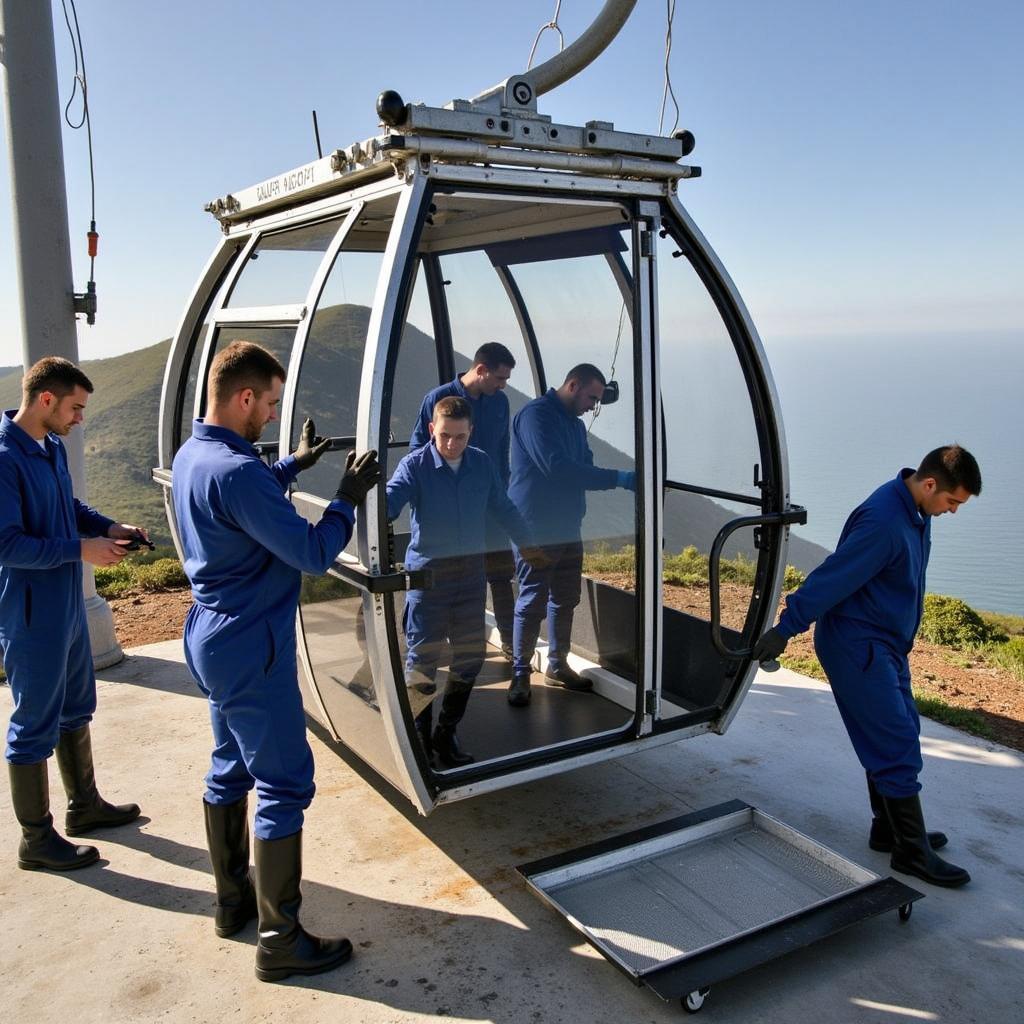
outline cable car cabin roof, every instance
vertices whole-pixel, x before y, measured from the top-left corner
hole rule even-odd
[[[351,146],[240,191],[212,201],[205,208],[220,221],[224,230],[269,212],[294,207],[366,184],[406,173],[412,161],[427,170],[438,165],[484,168],[513,167],[544,171],[543,178],[581,176],[656,184],[659,194],[672,190],[678,179],[699,176],[701,168],[677,163],[688,150],[681,139],[616,132],[610,123],[593,121],[582,127],[555,125],[542,115],[527,117],[486,115],[475,111],[409,106],[402,134],[388,133]]]
[[[459,193],[447,196],[444,206],[433,211],[424,225],[418,251],[424,254],[441,254],[483,248],[496,266],[506,266],[538,257],[530,254],[529,239],[545,237],[544,259],[626,250],[619,232],[630,226],[627,212],[616,202],[600,203],[582,199],[559,200],[556,205],[535,197],[525,200]],[[384,252],[398,199],[396,192],[365,203],[351,229],[346,247],[349,251]],[[289,225],[262,235],[260,250],[323,252],[337,228],[336,216],[299,227]],[[561,253],[552,249],[555,238],[560,239]]]

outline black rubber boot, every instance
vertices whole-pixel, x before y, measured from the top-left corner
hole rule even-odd
[[[873,817],[869,837],[869,847],[873,850],[880,852],[891,852],[894,846],[892,830],[887,817],[882,796],[878,792],[869,776],[867,776],[867,784]],[[943,832],[937,831],[928,832],[929,844],[934,851],[947,846],[948,838]]]
[[[454,673],[449,673],[438,717],[438,723],[432,738],[433,749],[442,764],[451,768],[463,766],[474,762],[476,758],[461,749],[455,731],[465,712],[473,687],[473,683]]]
[[[113,805],[104,800],[98,793],[95,781],[89,724],[76,730],[61,734],[55,752],[63,784],[68,797],[68,807],[66,815],[66,833],[70,836],[78,836],[100,828],[117,827],[139,818],[140,808],[135,804]]]
[[[306,932],[299,923],[302,835],[301,831],[277,840],[255,839],[254,846],[259,927],[255,972],[259,980],[271,982],[283,980],[292,975],[312,975],[328,971],[348,960],[352,952],[351,942],[346,938],[321,938]]]
[[[882,797],[894,838],[894,846],[890,862],[893,870],[916,876],[932,884],[947,887],[958,887],[970,881],[970,875],[966,870],[945,861],[934,852],[928,843],[919,796],[915,795],[908,797],[896,798]]]
[[[257,915],[255,890],[249,868],[248,799],[243,798],[231,805],[213,805],[203,801],[207,841],[216,888],[215,931],[219,937],[228,937],[235,934]]]
[[[90,865],[99,859],[99,851],[93,846],[80,846],[70,843],[55,831],[49,808],[48,774],[46,760],[29,765],[9,764],[10,786],[14,811],[22,830],[22,837],[18,852],[18,867],[27,870],[70,871]]]
[[[511,683],[507,692],[507,702],[514,707],[524,707],[529,704],[531,697],[531,690],[530,673],[513,674]]]
[[[415,719],[416,731],[428,761],[431,762],[433,757],[432,733],[433,721],[433,704],[429,704]]]

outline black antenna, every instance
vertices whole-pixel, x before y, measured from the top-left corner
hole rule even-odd
[[[312,112],[312,116],[318,159],[323,157],[318,125],[317,113],[315,109]]]

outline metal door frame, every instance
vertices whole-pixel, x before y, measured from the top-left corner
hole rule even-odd
[[[688,485],[679,489],[758,506],[773,534],[772,551],[758,559],[758,575],[754,586],[760,590],[759,607],[749,627],[756,637],[773,620],[784,577],[789,529],[795,511],[789,504],[788,456],[777,391],[760,337],[740,293],[722,263],[675,194],[665,199],[662,210],[668,214],[663,225],[670,236],[683,245],[689,264],[714,303],[734,349],[737,361],[746,381],[748,399],[753,410],[760,457],[769,464],[761,467],[761,498]],[[715,732],[725,733],[752,684],[758,667],[746,651],[745,662],[735,674],[733,683],[717,708],[720,712],[710,724]],[[689,714],[654,722],[655,732],[670,732],[687,728],[694,720]],[[660,394],[657,399],[659,421],[663,412]],[[704,714],[710,709],[695,709],[693,716]],[[712,644],[718,633],[711,622]]]

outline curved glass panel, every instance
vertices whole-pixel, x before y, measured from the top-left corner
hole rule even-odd
[[[733,342],[712,298],[685,255],[673,256],[681,249],[671,236],[658,240],[660,370],[666,445],[666,479],[760,498],[760,491],[754,487],[754,466],[762,462],[750,394]]]
[[[172,441],[172,459],[179,446],[191,436],[199,371],[203,349],[210,330],[212,311],[219,308],[221,304],[221,295],[227,286],[227,282],[237,257],[245,245],[246,239],[242,238],[237,241],[235,251],[222,270],[219,280],[207,299],[200,327],[194,334],[186,363],[182,369],[178,385],[183,388],[182,400],[177,425],[178,435]]]
[[[392,469],[408,450],[408,444],[416,423],[425,393],[441,383],[425,272],[421,263],[417,268],[415,281],[400,340],[397,362],[393,377],[389,426],[393,444],[389,447],[388,464]]]
[[[339,217],[330,220],[264,235],[252,251],[233,288],[226,305],[233,308],[304,303],[314,275],[341,222]]]
[[[287,369],[296,327],[226,326],[218,329],[215,339],[210,361],[221,350],[233,341],[248,341],[261,346],[271,352],[279,361]],[[280,421],[276,418],[266,424],[259,439],[261,444],[272,445],[277,443],[279,436]],[[204,403],[204,408],[209,399],[207,394]]]
[[[499,653],[499,625],[493,613],[495,573],[484,590],[485,557],[490,519],[487,507],[460,502],[457,521],[445,507],[428,507],[433,488],[425,485],[415,493],[420,536],[436,545],[426,557],[434,584],[420,599],[429,616],[448,601],[480,600],[452,630],[436,632],[426,619],[418,624],[420,656],[405,667],[414,683],[418,672],[432,672],[442,694],[450,667],[467,663],[467,644],[483,662],[457,724],[460,742],[475,758],[474,772],[486,761],[563,744],[568,755],[577,740],[620,733],[634,722],[637,697],[639,612],[633,591],[592,577],[588,560],[593,556],[627,565],[635,578],[638,544],[634,493],[616,488],[618,469],[632,469],[635,451],[633,329],[627,314],[619,331],[623,297],[606,257],[614,251],[630,262],[627,212],[618,204],[477,193],[433,193],[418,251],[439,257],[451,327],[454,365],[463,371],[480,342],[496,339],[511,347],[517,363],[508,397],[532,432],[532,451],[551,473],[549,454],[557,443],[540,417],[524,407],[534,398],[529,360],[521,329],[498,271],[510,273],[520,282],[529,318],[538,326],[539,356],[550,383],[561,383],[568,369],[585,360],[609,370],[619,340],[617,371],[624,406],[607,406],[593,424],[582,400],[570,409],[558,396],[537,399],[555,412],[576,458],[607,471],[586,476],[590,490],[563,500],[556,492],[570,471],[533,491],[536,502],[515,490],[516,462],[525,477],[529,454],[512,443],[513,483],[509,493],[526,520],[532,538],[549,550],[559,608],[556,627],[548,634],[546,595],[530,611],[538,633],[518,654],[534,671],[529,713],[508,704],[509,666]],[[391,423],[397,437],[410,390],[420,399],[434,385],[426,352],[431,339],[420,339],[422,369],[411,371],[408,323],[392,376],[384,381],[385,392],[394,394]],[[583,692],[543,684],[548,665],[593,674],[593,691]],[[488,603],[483,636],[461,636],[462,623],[484,612]],[[524,576],[520,573],[521,589],[537,581]],[[608,615],[615,619],[616,629],[605,628]],[[395,560],[404,558],[399,536]]]
[[[202,352],[209,329],[209,323],[203,323],[195,340],[184,376],[185,386],[178,426],[179,434],[174,446],[174,451],[191,436],[195,397],[198,380],[198,371]]]
[[[298,488],[327,500],[333,498],[355,435],[362,364],[372,304],[381,262],[381,254],[342,249],[335,259],[311,322],[298,373],[290,448],[296,447],[305,417],[313,417],[318,436],[338,438],[338,450],[327,452],[317,463],[298,478]]]
[[[735,345],[710,293],[683,252],[685,248],[670,236],[657,240],[659,342],[665,473],[663,504],[663,648],[660,719],[670,720],[699,709],[723,705],[743,661],[723,656],[712,644],[708,557],[717,534],[729,521],[759,513],[760,491],[754,484],[754,467],[762,462],[752,399]],[[752,527],[734,531],[721,554],[719,591],[721,636],[727,648],[735,650],[746,646],[748,622],[760,606],[756,578],[759,556]],[[731,500],[719,494],[698,493],[698,489],[750,496],[752,504]]]
[[[445,255],[440,260],[450,321],[456,371],[461,374],[469,367],[475,351],[485,342],[499,342],[507,347],[516,361],[509,383],[505,390],[513,416],[528,401],[535,397],[529,353],[514,308],[496,269],[483,251],[470,251]]]

